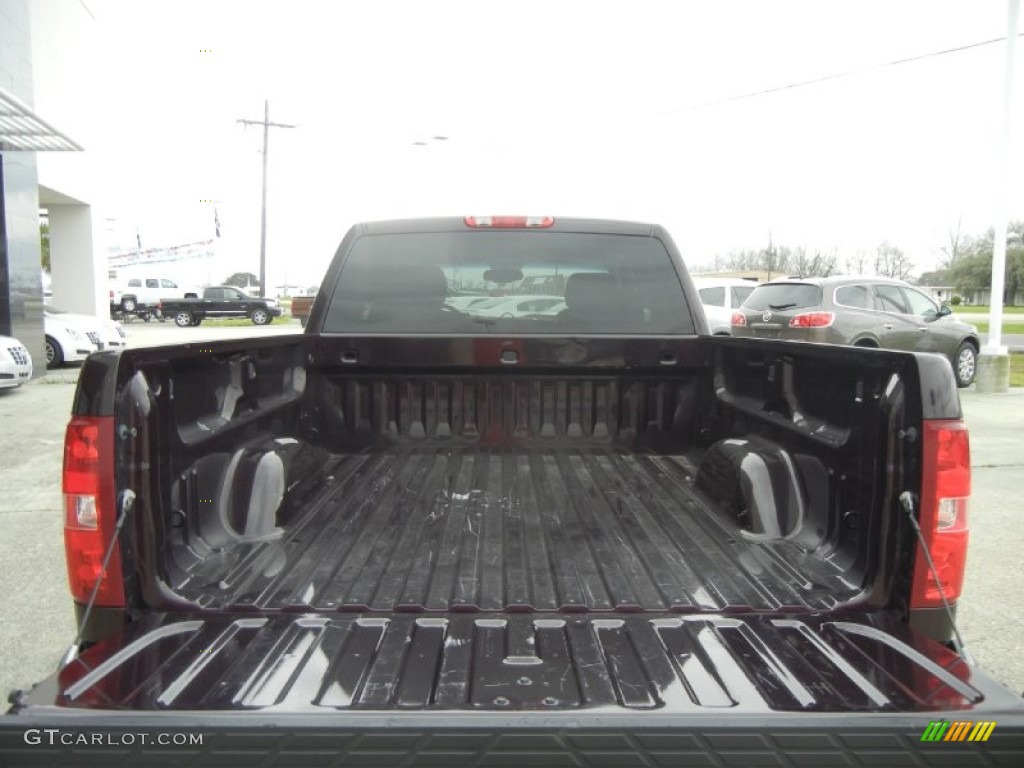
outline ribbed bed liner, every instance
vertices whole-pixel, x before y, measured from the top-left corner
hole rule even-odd
[[[846,583],[838,566],[789,542],[760,543],[743,538],[736,527],[709,508],[692,487],[693,467],[682,457],[632,453],[618,449],[495,451],[475,447],[400,450],[340,456],[329,473],[337,479],[277,541],[243,546],[203,559],[175,591],[205,606],[328,611],[689,611],[828,609],[859,595],[859,586]]]

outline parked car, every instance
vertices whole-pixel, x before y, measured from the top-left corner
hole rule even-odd
[[[693,281],[703,306],[709,330],[712,335],[731,335],[731,320],[732,312],[739,307],[758,284],[754,281],[735,278],[707,278],[695,277]]]
[[[491,298],[476,302],[471,302],[461,310],[474,317],[511,318],[518,318],[546,314],[554,314],[567,308],[563,296],[528,295],[510,296]]]
[[[463,312],[467,312],[474,306],[490,301],[494,298],[489,295],[455,295],[447,297],[445,303],[452,308]]]
[[[44,310],[45,346],[48,368],[55,368],[67,362],[81,361],[90,353],[104,349],[117,349],[127,345],[127,335],[120,323],[107,317],[73,313],[48,305]]]
[[[952,318],[949,307],[938,305],[931,297],[902,280],[857,276],[835,276],[826,278],[787,279],[760,284],[732,315],[731,325],[734,336],[810,341],[943,354],[951,362],[959,387],[966,387],[974,381],[981,338],[976,327]]]
[[[102,348],[102,336],[97,325],[91,330],[83,329],[79,323],[51,313],[47,309],[44,313],[45,353],[48,368],[56,368],[66,363],[82,361],[89,355]]]
[[[28,349],[15,338],[7,336],[0,336],[0,388],[12,388],[17,387],[31,379],[33,370],[33,362]]]

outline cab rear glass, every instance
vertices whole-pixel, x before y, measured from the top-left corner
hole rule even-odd
[[[664,244],[658,238],[626,235],[514,230],[470,230],[463,232],[394,233],[364,235],[354,243],[343,264],[326,311],[323,330],[327,333],[479,334],[509,332],[546,334],[694,334],[695,327],[677,271]],[[487,309],[504,301],[542,299],[566,302],[564,310],[538,317],[525,311],[513,317],[495,317]],[[482,294],[485,301],[475,302],[467,297]]]
[[[793,309],[801,309],[820,306],[822,301],[822,292],[820,287],[812,284],[798,283],[785,284],[780,283],[761,285],[754,289],[743,304],[744,308],[754,310],[772,310],[781,311]]]

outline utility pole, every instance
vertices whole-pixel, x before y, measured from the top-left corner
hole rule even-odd
[[[997,163],[996,180],[997,178],[990,309],[988,342],[981,349],[977,364],[976,388],[982,392],[1006,392],[1009,387],[1010,372],[1008,349],[1002,342],[1002,334],[1007,242],[1007,224],[1010,195],[1010,182],[1008,167],[1014,142],[1013,122],[1015,97],[1013,80],[1015,65],[1015,52],[1020,5],[1019,0],[1008,0],[1002,128],[999,153],[995,157]]]
[[[270,127],[283,128],[295,128],[295,125],[272,123],[269,118],[269,100],[265,100],[265,106],[264,117],[262,121],[238,119],[237,122],[247,125],[263,125],[262,172],[261,223],[260,248],[260,296],[266,296],[266,217],[267,181],[268,149],[269,131]]]

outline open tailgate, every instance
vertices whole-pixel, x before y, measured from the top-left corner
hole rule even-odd
[[[172,758],[176,764],[283,764],[303,756],[332,765],[755,765],[824,765],[899,764],[1024,765],[1024,703],[944,647],[883,616],[693,616],[674,614],[362,614],[321,615],[153,615],[89,650],[57,674],[16,699],[12,714],[0,719],[0,765],[71,765],[105,754],[104,764],[148,765]],[[200,744],[161,739],[161,735],[201,734]]]

